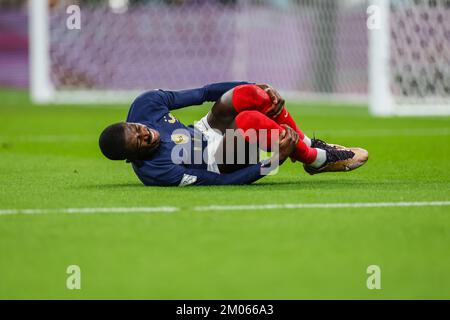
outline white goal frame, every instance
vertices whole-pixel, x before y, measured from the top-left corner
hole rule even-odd
[[[301,92],[286,92],[289,97],[300,100],[315,101],[328,101],[338,105],[343,102],[357,105],[368,104],[371,113],[376,116],[411,115],[430,116],[439,115],[450,116],[450,101],[434,101],[422,100],[420,105],[415,101],[398,103],[391,92],[390,61],[390,32],[389,17],[390,11],[389,6],[390,0],[369,0],[370,4],[378,7],[380,15],[380,28],[376,30],[368,30],[369,38],[368,56],[369,60],[369,91],[368,95],[310,94],[305,94]],[[142,91],[136,90],[113,91],[85,90],[55,90],[50,77],[51,72],[50,49],[50,30],[48,0],[34,0],[29,2],[30,75],[30,92],[32,101],[37,104],[55,103],[66,104],[94,104],[104,103],[108,104],[129,103]]]
[[[37,104],[47,104],[51,103],[60,104],[85,104],[100,103],[107,104],[128,103],[142,92],[137,90],[135,91],[113,91],[85,90],[55,90],[50,78],[51,70],[50,46],[49,31],[50,27],[49,20],[49,0],[34,0],[29,2],[29,33],[30,53],[29,57],[30,69],[30,88],[31,100]]]

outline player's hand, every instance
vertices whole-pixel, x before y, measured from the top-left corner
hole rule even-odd
[[[266,113],[267,116],[273,118],[277,117],[282,111],[284,106],[285,106],[285,101],[281,96],[278,91],[271,86],[266,84],[258,84],[257,86],[264,90],[269,96],[271,98],[272,104],[272,105]]]
[[[280,135],[279,148],[279,159],[280,163],[283,163],[294,151],[299,140],[299,138],[298,134],[295,130],[288,126],[284,124],[282,125],[286,130]]]

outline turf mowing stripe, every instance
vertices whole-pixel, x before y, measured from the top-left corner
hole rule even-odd
[[[450,128],[412,128],[402,129],[374,129],[350,130],[346,130],[322,131],[318,130],[317,133],[322,135],[326,135],[340,137],[351,137],[358,136],[369,137],[392,136],[443,136],[450,135]]]
[[[186,209],[203,212],[208,211],[235,211],[285,209],[304,209],[327,208],[365,208],[388,207],[415,207],[438,206],[450,206],[450,201],[435,201],[431,202],[386,202],[364,203],[322,203],[300,204],[276,204],[254,205],[222,205],[200,206]],[[181,208],[177,207],[114,207],[110,208],[73,208],[51,209],[0,209],[0,215],[33,215],[57,213],[70,214],[83,214],[106,213],[160,213],[162,212],[169,213],[181,211]]]
[[[252,210],[261,210],[284,209],[303,209],[326,208],[365,208],[388,207],[414,207],[437,206],[450,206],[450,201],[435,201],[433,202],[392,202],[358,203],[326,203],[296,204],[277,204],[255,205],[223,205],[201,206],[193,208],[196,211],[229,211]]]
[[[368,130],[364,129],[360,130],[350,130],[316,131],[320,134],[323,135],[347,137],[359,136],[371,137],[382,136],[443,136],[450,135],[450,128],[413,128],[409,129],[386,129]],[[0,142],[29,142],[42,143],[65,142],[83,142],[96,141],[99,137],[95,135],[24,135],[20,136],[0,136]]]
[[[23,135],[21,136],[0,136],[0,141],[21,142],[47,143],[62,142],[82,142],[93,141],[99,138],[95,135]]]

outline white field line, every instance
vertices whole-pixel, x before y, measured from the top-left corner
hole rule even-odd
[[[169,207],[126,207],[82,208],[43,209],[0,209],[0,215],[35,215],[56,213],[69,214],[84,214],[107,213],[168,213],[181,212],[185,210],[190,210],[199,212],[216,211],[242,211],[255,210],[294,209],[340,208],[366,208],[389,207],[420,207],[443,206],[450,206],[450,201],[432,201],[430,202],[376,202],[372,203],[368,202],[358,203],[327,203],[293,204],[275,204],[253,205],[222,205],[198,206],[191,208]]]
[[[193,208],[196,211],[230,211],[253,210],[262,210],[285,209],[305,209],[328,208],[365,208],[388,207],[415,207],[438,206],[450,206],[450,201],[434,201],[432,202],[396,202],[352,203],[322,203],[300,204],[276,204],[254,205],[223,205],[201,206]]]
[[[326,135],[332,137],[334,136],[339,137],[350,137],[354,136],[363,137],[390,136],[443,136],[450,135],[450,128],[413,128],[409,129],[379,129],[347,130],[318,130],[316,135]],[[0,136],[0,142],[29,142],[42,143],[65,142],[84,142],[97,141],[98,136],[94,135],[23,135],[19,136]]]
[[[104,208],[73,208],[51,209],[0,209],[0,215],[16,215],[20,214],[27,215],[34,215],[55,213],[72,214],[83,214],[106,213],[150,213],[163,212],[168,213],[175,212],[180,209],[176,207],[124,207],[122,208],[118,207]]]

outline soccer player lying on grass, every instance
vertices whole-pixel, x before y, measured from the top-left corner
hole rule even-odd
[[[328,144],[318,139],[310,139],[300,130],[285,107],[285,102],[276,90],[267,85],[257,85],[240,82],[241,83],[220,83],[207,85],[202,88],[179,91],[156,90],[147,92],[138,97],[131,106],[126,122],[114,124],[106,128],[100,136],[99,143],[102,153],[111,160],[125,160],[131,163],[136,174],[145,185],[170,186],[203,185],[226,185],[249,184],[258,180],[289,158],[304,164],[304,169],[310,174],[353,170],[364,164],[368,158],[368,152],[359,148],[347,148],[337,145]],[[186,126],[173,116],[169,111],[190,106],[202,104],[207,101],[215,102],[210,112],[194,125]],[[275,153],[272,157],[263,161],[259,161],[258,148]]]

